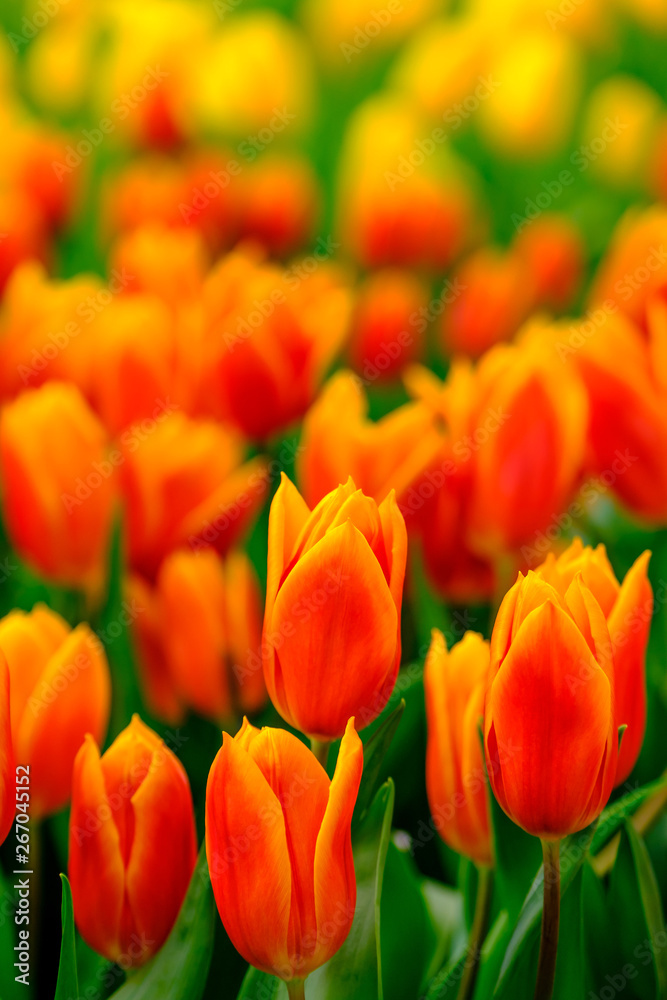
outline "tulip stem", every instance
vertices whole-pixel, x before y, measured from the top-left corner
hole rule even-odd
[[[543,841],[544,893],[541,938],[536,985],[534,1000],[551,1000],[555,979],[560,913],[560,841]]]
[[[491,869],[485,866],[479,866],[474,915],[469,937],[466,959],[456,1000],[467,1000],[473,991],[480,957],[481,947],[485,937],[490,906],[493,877]]]
[[[294,980],[287,981],[286,984],[289,1000],[305,1000],[305,981],[300,979],[292,979]]]
[[[330,742],[326,741],[321,741],[313,738],[310,740],[311,750],[326,772],[329,750],[330,746]]]

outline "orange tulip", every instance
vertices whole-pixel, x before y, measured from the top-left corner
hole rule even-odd
[[[25,772],[15,773],[13,746],[10,718],[10,687],[9,672],[6,661],[0,655],[0,845],[4,842],[10,830],[17,812],[17,804],[19,800],[15,792]]]
[[[207,255],[201,233],[195,229],[171,229],[160,224],[142,226],[120,237],[113,248],[110,258],[110,268],[132,279],[127,288],[129,293],[154,293],[173,308],[200,297],[207,263]]]
[[[132,622],[131,633],[137,670],[143,701],[152,716],[172,726],[178,726],[184,721],[185,710],[176,692],[166,661],[160,602],[155,586],[138,573],[131,573],[125,581],[124,591],[127,602],[140,610]]]
[[[293,484],[284,475],[270,509],[267,593],[262,647],[265,679],[272,702],[285,720],[312,738],[328,742],[342,735],[348,720],[354,714],[365,727],[383,710],[394,686],[400,662],[400,614],[407,545],[405,525],[392,493],[380,505],[355,488],[352,479],[326,496],[311,512]]]
[[[608,630],[602,608],[578,574],[562,595],[531,571],[525,577],[521,574],[502,602],[493,630],[485,703],[485,750],[488,774],[496,799],[511,819],[529,833],[551,842],[584,828],[598,816],[606,804],[615,781],[618,752],[618,736],[614,708],[614,662]]]
[[[563,598],[575,577],[580,573],[584,583],[597,600],[606,619],[613,650],[615,690],[616,728],[626,725],[619,752],[615,785],[622,783],[632,771],[640,752],[645,732],[647,703],[645,668],[646,650],[653,611],[653,592],[646,572],[650,555],[647,550],[636,561],[620,585],[609,562],[604,545],[598,545],[596,549],[585,546],[578,537],[557,559],[552,553],[536,571],[538,575],[552,585]]]
[[[241,238],[257,240],[272,255],[283,257],[296,252],[307,245],[311,239],[318,219],[320,206],[320,192],[316,175],[309,161],[302,158],[270,155],[262,157],[241,175],[242,190],[239,225]]]
[[[172,929],[187,890],[196,862],[196,835],[192,800],[188,778],[181,763],[163,741],[136,716],[101,757],[95,740],[89,734],[75,759],[69,835],[69,871],[76,924],[84,940],[98,953],[126,968],[141,966],[159,950]]]
[[[19,554],[41,574],[59,583],[96,590],[103,578],[115,490],[115,466],[107,459],[107,443],[104,429],[75,386],[57,382],[49,382],[38,389],[28,390],[5,407],[0,417],[0,461],[3,479],[5,520],[10,537]]]
[[[447,351],[477,357],[496,343],[510,340],[528,316],[535,300],[535,290],[522,258],[512,251],[502,252],[493,247],[483,247],[466,259],[456,272],[451,299],[442,318],[443,343]]]
[[[259,585],[252,565],[244,552],[231,553],[224,563],[212,548],[196,552],[179,550],[166,557],[158,572],[157,587],[165,655],[174,688],[181,701],[202,715],[220,721],[228,718],[238,711],[253,713],[262,708],[266,697],[261,661],[261,619]]]
[[[375,422],[367,417],[368,403],[358,378],[349,371],[341,370],[331,377],[304,418],[299,449],[296,458],[297,477],[305,500],[311,508],[351,475],[365,494],[372,497],[379,503],[394,489],[400,502],[401,495],[432,457],[440,440],[433,430],[431,414],[419,403],[410,403],[398,408]]]
[[[546,213],[529,222],[518,234],[514,242],[514,253],[522,259],[528,272],[528,280],[534,287],[535,303],[562,311],[570,305],[580,285],[584,269],[584,246],[580,231],[566,215]]]
[[[226,733],[209,775],[206,798],[206,848],[214,894],[223,924],[234,946],[247,961],[259,969],[288,981],[301,980],[332,957],[345,941],[353,921],[356,899],[356,882],[352,853],[350,827],[363,767],[363,747],[350,718],[341,743],[334,776],[331,782],[311,751],[293,735],[281,729],[266,728],[259,730],[245,722],[235,738]]]
[[[8,664],[11,681],[11,721],[16,760],[30,766],[31,818],[48,815],[64,807],[70,799],[73,762],[86,734],[91,732],[99,742],[105,737],[110,714],[111,686],[108,664],[101,642],[84,622],[72,630],[60,616],[44,605],[38,604],[29,614],[16,609],[0,621],[0,648]]]
[[[287,271],[261,263],[249,252],[229,254],[210,274],[204,288],[204,302],[206,335],[203,368],[205,374],[203,406],[208,413],[230,420],[252,439],[262,440],[301,417],[314,398],[317,388],[345,336],[350,306],[350,294],[330,267],[313,255],[302,272],[298,263]]]
[[[428,289],[424,282],[407,270],[388,268],[371,273],[359,290],[353,317],[351,344],[349,354],[353,368],[369,381],[392,379],[409,363],[417,360],[423,351],[423,333],[427,325]]]
[[[566,347],[565,360],[573,359],[581,374],[588,394],[590,415],[588,430],[588,467],[605,486],[610,486],[624,504],[641,517],[652,522],[663,523],[667,520],[667,465],[664,460],[667,447],[667,364],[660,361],[661,344],[667,344],[667,325],[660,331],[660,300],[653,300],[654,309],[649,309],[651,343],[622,315],[608,313],[590,335],[591,321],[575,326]]]
[[[121,479],[126,506],[130,566],[150,580],[154,578],[163,557],[175,548],[186,545],[196,548],[211,543],[223,556],[253,520],[260,508],[269,485],[266,462],[259,456],[242,465],[243,447],[237,434],[216,422],[191,420],[180,413],[165,411],[147,424],[142,423],[126,430],[121,438]]]
[[[489,662],[489,644],[478,634],[469,631],[448,653],[443,634],[434,628],[424,671],[424,684],[428,731],[426,766],[426,782],[430,810],[439,833],[445,842],[458,852],[473,859],[479,865],[490,866],[493,861],[485,774],[478,726],[484,710],[484,694]]]
[[[47,263],[51,258],[50,242],[45,221],[38,207],[20,190],[9,189],[0,191],[0,231],[5,235],[0,244],[0,292],[3,291],[13,271],[21,263],[34,258]]]

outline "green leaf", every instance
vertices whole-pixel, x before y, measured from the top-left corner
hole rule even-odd
[[[460,891],[426,878],[422,883],[421,890],[435,935],[435,947],[431,960],[425,974],[425,982],[430,981],[452,954],[457,954],[465,947],[468,937],[464,916],[464,905]]]
[[[4,874],[0,867],[0,956],[9,956],[14,954],[14,948],[16,944],[16,926],[14,922],[15,893],[10,881]],[[26,1000],[31,994],[31,988],[16,982],[13,962],[2,960],[0,964],[0,999],[5,1000]]]
[[[383,720],[364,745],[364,754],[363,773],[352,821],[353,830],[362,822],[366,815],[376,793],[383,761],[396,732],[405,708],[405,702],[402,698],[399,703]]]
[[[591,854],[596,854],[623,824],[626,818],[634,813],[639,806],[648,798],[655,793],[664,790],[667,786],[667,774],[658,779],[641,787],[633,789],[624,796],[607,807],[601,814],[591,847]]]
[[[199,1000],[204,990],[212,954],[214,934],[215,908],[206,858],[205,845],[202,846],[189,888],[175,924],[165,944],[153,959],[131,976],[125,984],[112,995],[117,1000]]]
[[[534,988],[543,904],[543,889],[544,873],[541,865],[525,900],[505,954],[494,996],[500,998],[523,996],[525,990]],[[588,853],[594,830],[593,825],[563,841],[560,850],[561,890],[561,902],[573,883]],[[581,897],[579,891],[579,906]]]
[[[357,896],[354,920],[348,937],[337,953],[323,966],[312,973],[306,980],[306,995],[309,1000],[339,1000],[343,997],[350,1000],[383,1000],[380,940],[381,904],[384,871],[390,840],[394,801],[394,783],[389,779],[377,792],[365,820],[353,836],[354,861],[357,886]],[[287,992],[284,984],[277,978],[250,967],[244,979],[237,1000],[286,1000]]]
[[[617,968],[610,970],[613,974],[632,980],[633,993],[641,1000],[650,1000],[665,996],[667,985],[667,954],[664,947],[665,926],[657,883],[645,845],[629,821],[622,828],[618,854],[610,878],[608,905],[612,920],[617,932]],[[626,967],[632,967],[636,974],[628,976]]]
[[[54,1000],[73,1000],[79,996],[79,988],[77,970],[74,920],[73,907],[70,884],[66,876],[61,873],[62,891],[62,933],[59,968]]]

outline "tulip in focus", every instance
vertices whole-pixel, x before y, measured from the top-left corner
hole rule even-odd
[[[635,562],[621,585],[616,578],[602,544],[595,549],[585,546],[578,537],[557,559],[552,553],[536,571],[539,576],[554,587],[564,600],[568,588],[578,574],[596,599],[606,619],[613,650],[615,690],[616,727],[627,726],[622,738],[618,759],[615,786],[627,779],[639,756],[645,732],[647,704],[645,660],[650,626],[653,613],[653,595],[647,572],[650,553],[645,551]]]
[[[38,603],[30,613],[14,610],[0,621],[0,650],[8,663],[11,687],[11,721],[16,761],[30,767],[30,814],[33,819],[52,814],[65,806],[70,799],[73,762],[88,732],[101,743],[106,735],[111,705],[111,680],[103,646],[87,624],[82,623],[72,630],[60,616],[46,606]]]
[[[407,546],[405,524],[392,492],[380,505],[357,489],[351,479],[329,494],[311,511],[293,484],[284,475],[270,509],[267,593],[262,647],[266,685],[272,701],[284,720],[316,741],[329,742],[343,734],[349,717],[356,716],[362,729],[382,712],[393,689],[400,664],[400,615]]]
[[[408,270],[387,268],[371,273],[359,288],[353,318],[349,355],[353,368],[369,381],[393,379],[408,363],[419,360],[423,350],[428,311],[429,291],[425,283]]]
[[[614,705],[614,666],[612,648],[604,612],[580,575],[576,575],[563,595],[533,572],[520,576],[501,604],[492,634],[491,659],[486,690],[484,735],[487,770],[496,799],[511,819],[529,833],[550,843],[581,829],[597,818],[606,804],[615,782],[618,753],[618,731]]]
[[[489,662],[489,644],[478,634],[469,632],[448,652],[442,633],[434,629],[424,669],[424,683],[428,731],[426,767],[426,782],[430,810],[440,836],[455,851],[473,859],[478,865],[490,867],[493,862],[487,789],[479,730],[479,726],[484,710],[484,695]]]
[[[259,585],[252,565],[244,552],[231,553],[223,562],[213,548],[197,551],[179,550],[166,557],[158,572],[157,586],[162,636],[167,664],[175,690],[181,701],[202,715],[218,721],[233,718],[235,714],[255,713],[263,707],[266,698],[261,659],[261,618]]]
[[[76,925],[87,944],[104,957],[129,969],[141,966],[160,949],[173,927],[188,887],[196,861],[196,836],[192,799],[188,779],[182,764],[161,739],[136,716],[101,757],[95,739],[88,734],[74,764],[69,839],[69,870]]]
[[[17,799],[19,780],[25,772],[16,773],[15,769],[10,716],[10,686],[9,671],[5,659],[0,655],[0,845],[4,842],[14,821],[17,811]]]
[[[245,722],[235,738],[226,733],[209,775],[206,798],[206,850],[213,889],[220,916],[231,941],[246,961],[263,971],[286,980],[291,997],[303,996],[297,985],[338,951],[350,932],[356,904],[356,882],[350,834],[351,821],[363,767],[363,747],[350,718],[341,741],[335,773],[331,781],[313,754],[298,738],[282,729],[257,729]],[[240,842],[249,844],[246,850],[237,849]]]
[[[258,456],[245,463],[243,442],[232,429],[212,421],[190,419],[180,412],[169,412],[164,408],[149,422],[135,425],[123,433],[120,444],[123,460],[120,467],[123,497],[126,505],[129,562],[133,570],[143,573],[147,580],[153,580],[164,556],[180,546],[188,545],[195,550],[206,544],[212,545],[224,556],[257,515],[269,486],[265,459]]]
[[[20,556],[46,578],[62,584],[97,591],[103,579],[115,494],[115,468],[107,457],[107,439],[104,429],[75,386],[58,382],[49,382],[40,388],[28,390],[4,408],[0,417],[0,464],[2,469],[4,517],[9,535]]]

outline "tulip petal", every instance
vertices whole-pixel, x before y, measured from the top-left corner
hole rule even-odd
[[[647,702],[645,660],[649,633],[653,612],[653,592],[646,572],[651,552],[645,551],[635,562],[626,575],[616,602],[608,618],[609,632],[614,651],[615,685],[617,726],[627,725],[621,744],[617,765],[616,786],[628,777],[639,755],[643,741],[646,723]]]
[[[87,736],[75,760],[73,772],[73,789],[69,836],[69,871],[76,923],[82,935],[91,948],[113,961],[121,955],[120,933],[124,901],[124,870],[118,831],[112,817],[97,746],[91,736]],[[104,907],[100,906],[99,900],[104,899]]]
[[[331,957],[343,944],[351,928],[356,902],[356,882],[351,840],[351,822],[363,769],[363,745],[354,728],[354,719],[350,719],[340,745],[334,776],[328,791],[328,801],[317,839],[314,864],[314,887],[317,922],[317,942],[308,971],[312,971]]]
[[[126,904],[131,916],[124,927],[123,952],[132,955],[134,963],[143,962],[161,947],[174,924],[184,898],[195,866],[197,849],[192,800],[188,779],[182,764],[162,742],[154,753],[148,773],[132,796],[130,801],[133,817],[132,840],[129,859],[126,870]],[[155,850],[159,843],[161,868],[169,877],[155,878]]]
[[[292,888],[290,857],[288,849],[285,822],[281,805],[258,766],[248,753],[227,734],[223,734],[223,745],[216,757],[209,775],[206,797],[206,840],[207,856],[216,903],[226,930],[233,944],[247,962],[272,975],[289,965],[288,934]]]
[[[550,600],[526,617],[486,696],[487,753],[493,763],[500,757],[501,784],[493,768],[489,769],[494,792],[500,784],[500,801],[515,821],[530,833],[550,840],[581,829],[591,818],[591,797],[609,797],[611,782],[598,789],[598,778],[614,739],[612,687],[604,671],[597,665],[586,642],[570,617]]]
[[[349,522],[329,532],[316,546],[308,551],[289,574],[277,595],[269,629],[282,640],[274,658],[285,698],[276,704],[287,719],[312,738],[331,739],[341,735],[350,716],[357,713],[365,726],[378,715],[389,697],[396,668],[398,613],[380,566],[362,534]]]
[[[12,739],[10,717],[10,680],[8,667],[4,656],[0,653],[0,845],[4,842],[12,825],[16,811],[14,789],[18,789],[14,767],[13,743]]]

